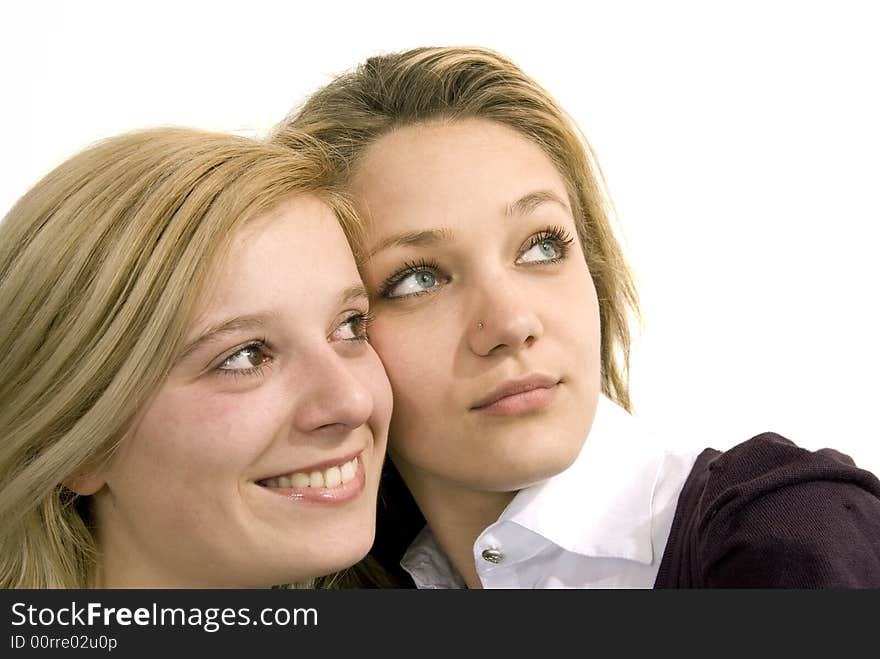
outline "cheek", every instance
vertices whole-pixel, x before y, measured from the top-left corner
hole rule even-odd
[[[437,323],[437,329],[425,328],[414,315],[403,318],[377,318],[370,330],[371,340],[385,367],[393,392],[393,414],[390,429],[390,436],[393,441],[400,441],[400,437],[415,434],[421,435],[426,427],[435,427],[439,417],[443,418],[445,401],[444,397],[453,376],[452,362],[455,346],[451,344],[452,329],[448,323]]]
[[[580,306],[581,314],[578,320],[583,326],[585,334],[588,336],[598,345],[599,341],[600,325],[600,313],[598,300],[596,290],[591,276],[589,271],[585,271],[584,276],[580,279],[579,289],[581,289],[572,295],[577,295],[576,299],[584,301]]]
[[[545,335],[554,350],[562,351],[569,365],[582,364],[588,369],[592,378],[594,370],[598,372],[601,347],[599,304],[592,278],[585,264],[578,264],[578,268],[572,268],[565,277],[558,280],[552,292],[545,290],[540,297],[544,302],[540,313],[545,326]]]
[[[598,377],[601,348],[601,329],[599,303],[593,280],[585,266],[581,276],[574,278],[568,292],[567,300],[580,300],[580,304],[573,305],[570,303],[564,307],[569,312],[559,321],[565,325],[565,330],[569,342],[583,353],[582,357],[585,363],[591,367],[592,374]]]
[[[117,489],[133,487],[139,484],[141,488],[169,492],[184,490],[212,490],[231,485],[256,457],[268,441],[258,441],[261,435],[268,434],[270,424],[265,417],[264,407],[251,402],[245,404],[245,396],[215,395],[161,396],[151,405],[122,445],[113,469],[117,476]]]
[[[438,337],[415,316],[390,317],[378,317],[370,331],[371,342],[382,360],[397,397],[400,393],[399,387],[410,386],[420,383],[426,384],[426,378],[429,373],[426,367],[430,357],[430,361],[442,360],[447,353],[447,349],[442,343],[442,336]]]

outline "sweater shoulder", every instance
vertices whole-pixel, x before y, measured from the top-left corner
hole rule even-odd
[[[768,587],[845,587],[880,584],[880,482],[872,473],[858,468],[849,456],[832,449],[808,450],[775,433],[762,433],[724,452],[708,448],[699,455],[680,495],[669,540],[657,580],[657,586]]]
[[[837,482],[850,483],[880,497],[880,482],[875,475],[857,467],[849,456],[836,450],[828,448],[812,451],[798,446],[790,440],[774,432],[766,432],[756,436],[723,452],[705,450],[698,459],[690,476],[704,483],[700,506],[706,515],[713,516],[721,509],[732,504],[743,505],[754,499],[790,486],[810,482]]]

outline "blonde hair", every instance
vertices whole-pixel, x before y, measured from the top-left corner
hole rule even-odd
[[[279,124],[269,136],[270,141],[292,146],[302,131],[328,144],[341,184],[349,181],[368,147],[383,135],[397,127],[437,120],[484,118],[510,127],[540,146],[566,181],[579,235],[598,296],[601,326],[601,379],[603,392],[626,409],[631,410],[628,379],[630,344],[629,314],[638,318],[638,302],[634,283],[612,228],[613,207],[606,191],[600,168],[587,141],[576,124],[544,89],[504,56],[486,49],[465,47],[431,47],[373,57],[349,73],[341,75],[307,99],[304,105]]]
[[[165,128],[127,134],[103,141],[61,164],[21,198],[0,224],[0,425],[0,588],[80,588],[92,586],[99,554],[89,527],[88,506],[61,482],[107,461],[132,418],[166,377],[215,265],[239,226],[293,194],[311,194],[330,205],[349,235],[358,235],[351,207],[328,186],[333,173],[322,146],[307,136],[291,137],[295,151],[245,138],[179,128]]]

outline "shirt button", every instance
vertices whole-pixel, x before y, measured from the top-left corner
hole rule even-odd
[[[501,562],[503,558],[503,554],[499,550],[494,548],[482,550],[482,557],[485,561],[490,562],[496,564]]]

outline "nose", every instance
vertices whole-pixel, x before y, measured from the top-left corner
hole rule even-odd
[[[543,335],[544,329],[534,307],[534,301],[530,300],[526,292],[520,289],[515,282],[508,282],[505,286],[496,279],[480,295],[480,302],[471,314],[467,335],[471,350],[477,355],[485,356],[509,352],[516,352],[530,346]]]
[[[327,346],[324,352],[304,365],[292,385],[291,395],[295,401],[294,425],[302,432],[346,433],[366,423],[373,413],[374,402],[370,391],[357,376],[353,362],[337,354],[331,347]]]

